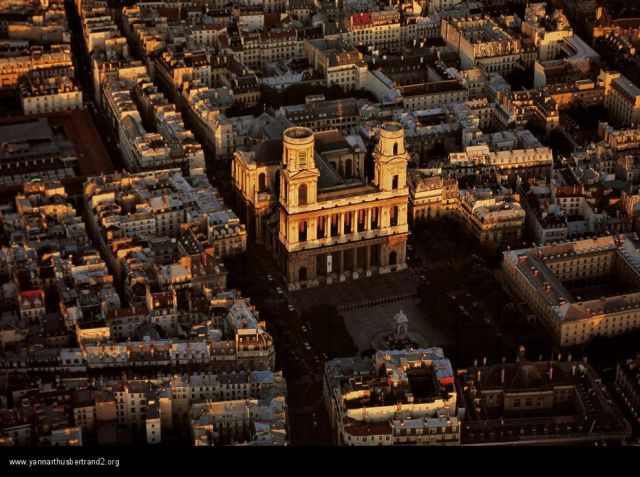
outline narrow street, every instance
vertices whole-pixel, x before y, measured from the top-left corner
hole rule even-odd
[[[300,319],[301,309],[290,309],[289,296],[284,284],[280,279],[275,263],[264,248],[249,243],[245,262],[252,278],[251,289],[268,290],[266,298],[254,293],[249,294],[266,321],[268,330],[273,336],[276,346],[276,369],[282,370],[287,382],[287,401],[289,409],[290,440],[293,445],[331,445],[331,434],[323,396],[323,373],[324,359],[309,346],[308,331]]]
[[[92,74],[90,58],[82,33],[83,30],[80,18],[77,11],[75,1],[71,0],[65,0],[65,9],[71,32],[71,47],[75,69],[76,79],[79,82],[83,92],[83,100],[85,108],[89,112],[94,123],[101,135],[112,162],[116,170],[121,170],[125,169],[123,160],[118,145],[118,138],[116,132],[112,128],[103,110],[95,104],[95,94],[93,86]]]

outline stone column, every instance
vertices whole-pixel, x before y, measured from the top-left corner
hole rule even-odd
[[[366,212],[365,230],[371,230],[372,220],[372,209],[370,208],[368,208]]]
[[[325,233],[324,238],[328,238],[330,237],[331,229],[331,217],[329,214],[328,216],[324,216],[323,218],[325,226]]]
[[[344,213],[340,213],[342,214],[339,214],[338,231],[338,235],[341,236],[344,234],[344,230],[345,220]]]
[[[307,230],[307,239],[308,241],[315,240],[317,237],[317,219],[312,219],[307,222],[306,226]]]
[[[345,281],[344,268],[344,250],[339,252],[339,261],[340,261],[338,270],[339,274],[339,281],[341,282]]]
[[[293,244],[298,243],[298,232],[299,224],[295,222],[290,222],[289,225],[289,233],[288,242]]]

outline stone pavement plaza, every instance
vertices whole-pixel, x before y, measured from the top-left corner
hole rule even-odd
[[[393,316],[402,309],[409,319],[409,331],[420,334],[429,345],[444,346],[443,333],[429,325],[427,317],[418,306],[420,300],[414,296],[420,279],[410,269],[398,272],[332,285],[289,292],[290,302],[301,312],[305,309],[316,305],[327,304],[336,306],[345,320],[346,325],[359,351],[371,348],[371,342],[378,334],[393,330]]]

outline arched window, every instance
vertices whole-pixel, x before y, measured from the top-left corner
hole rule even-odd
[[[348,178],[352,177],[353,173],[353,164],[351,159],[347,159],[345,163],[345,178]]]
[[[303,282],[307,280],[307,268],[303,266],[304,267],[300,267],[299,271],[299,275],[298,280],[301,282]]]
[[[307,188],[306,184],[301,184],[298,189],[298,205],[306,205],[307,203]]]
[[[299,221],[298,232],[298,241],[301,242],[305,242],[307,239],[307,228],[306,223],[305,221],[301,221],[300,223]]]
[[[258,183],[258,188],[259,192],[264,192],[266,189],[266,177],[265,173],[261,173],[259,174]]]
[[[398,143],[396,143],[398,142],[394,143],[393,148],[393,155],[397,155],[398,153]]]

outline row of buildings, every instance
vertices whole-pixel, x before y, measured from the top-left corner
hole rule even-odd
[[[198,211],[217,200],[210,186],[192,189],[177,169],[170,175],[97,178],[87,181],[87,202],[102,206],[103,220],[113,222],[115,207],[135,207],[135,196],[148,196],[152,190],[166,194],[159,201],[174,206],[162,217],[149,214],[154,222],[137,228],[108,226],[99,230],[90,210],[84,220],[77,215],[61,182],[33,181],[25,184],[14,205],[2,209],[2,234],[8,244],[2,246],[0,270],[4,278],[0,335],[2,346],[3,391],[0,433],[5,444],[76,445],[89,442],[123,443],[130,439],[161,443],[163,430],[171,435],[174,417],[179,423],[176,432],[191,426],[194,443],[212,445],[238,443],[285,444],[287,432],[284,379],[275,373],[275,345],[254,307],[236,291],[227,289],[226,272],[213,247],[228,253],[237,252],[223,241],[214,243],[188,228],[178,233],[188,214],[194,221]],[[167,385],[121,381],[133,368],[142,380],[153,380],[161,370],[170,378],[176,373],[195,383],[204,378],[198,393],[174,382],[174,411],[167,399]],[[250,418],[242,412],[232,419],[224,408],[252,409]],[[167,196],[171,183],[184,202]],[[215,223],[209,223],[211,237],[221,235]],[[109,202],[116,191],[121,203]],[[61,384],[60,376],[68,380],[68,385]],[[119,241],[127,245],[110,247]],[[193,410],[193,426],[188,418]],[[213,404],[230,401],[222,407]],[[94,376],[102,376],[97,385]]]
[[[5,2],[0,9],[0,22],[2,26],[3,47],[0,56],[0,93],[5,97],[18,94],[23,114],[28,115],[70,110],[81,109],[83,97],[75,78],[75,67],[73,63],[70,45],[71,37],[63,2],[49,2],[45,4],[33,1],[22,1],[18,2]]]
[[[28,445],[41,444],[77,446],[89,442],[104,445],[130,444],[140,438],[150,445],[161,443],[163,437],[181,427],[191,429],[194,445],[199,446],[246,444],[251,445],[282,445],[286,443],[287,428],[285,396],[287,391],[282,374],[269,371],[214,373],[191,373],[158,376],[147,379],[130,379],[126,377],[102,378],[66,378],[56,382],[42,378],[32,381],[13,376],[3,383],[16,407],[2,410],[0,417],[0,438],[3,445]]]
[[[483,363],[455,372],[441,348],[427,348],[379,351],[369,358],[339,358],[325,363],[324,396],[332,428],[334,441],[337,445],[358,446],[427,445],[431,446],[542,445],[581,445],[599,443],[620,443],[631,435],[631,427],[611,401],[610,395],[593,368],[584,362],[557,359],[532,361],[526,358],[523,346],[515,362]],[[637,382],[632,386],[637,397]]]
[[[174,104],[150,81],[148,65],[131,58],[127,39],[120,34],[111,11],[103,2],[77,2],[93,76],[94,100],[117,135],[119,148],[128,171],[90,176],[85,180],[80,196],[72,195],[57,178],[35,179],[22,185],[14,203],[2,207],[2,258],[0,268],[4,280],[1,307],[2,369],[0,438],[5,445],[58,445],[158,443],[186,434],[194,445],[287,445],[288,439],[286,384],[281,373],[275,372],[275,344],[254,306],[236,290],[228,290],[223,257],[243,252],[246,246],[246,230],[205,175],[204,152]],[[73,71],[50,71],[50,77],[19,74],[18,83],[27,114],[40,114],[82,107],[82,94],[72,80]],[[35,142],[47,119],[36,119],[28,140]],[[82,203],[82,218],[73,205]],[[5,142],[15,142],[8,129]],[[65,48],[71,66],[70,48]],[[58,149],[65,144],[55,139]]]

